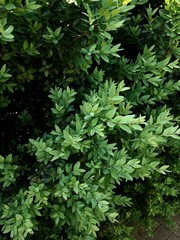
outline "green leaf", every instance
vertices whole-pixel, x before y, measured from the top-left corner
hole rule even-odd
[[[10,163],[12,162],[12,154],[10,154],[6,157],[5,162]]]
[[[32,228],[33,227],[33,223],[29,220],[25,220],[24,223],[24,224],[26,227],[27,228]]]
[[[80,171],[79,172],[80,166],[80,162],[78,162],[74,165],[73,169],[73,173],[76,175],[79,175]]]
[[[107,55],[103,54],[100,54],[100,56],[105,62],[109,63],[109,59]]]
[[[21,222],[23,220],[23,216],[19,214],[16,214],[15,216],[16,220]]]
[[[28,49],[28,41],[26,39],[23,44],[23,49],[26,50]]]
[[[115,106],[114,108],[106,113],[106,118],[108,119],[112,119],[114,116],[117,110],[117,109]]]
[[[11,10],[16,9],[16,7],[13,3],[9,3],[5,5],[5,9],[10,11]]]
[[[120,214],[116,213],[111,213],[109,214],[108,215],[108,219],[113,223],[117,222],[117,220],[115,218]]]
[[[119,126],[120,128],[128,133],[132,133],[131,129],[126,125],[120,124]]]
[[[112,101],[118,101],[118,103],[121,103],[124,99],[124,97],[122,96],[115,96],[109,99]]]
[[[159,173],[166,175],[165,174],[167,173],[165,172],[169,172],[171,171],[167,170],[169,167],[169,165],[165,165],[161,167],[157,170]]]
[[[115,30],[120,27],[124,25],[123,24],[125,20],[120,20],[122,21],[113,21],[107,24],[106,29],[106,31],[110,31]]]
[[[15,26],[9,26],[5,31],[5,35],[6,37],[12,34],[9,34],[13,31],[14,27]],[[14,37],[13,34],[12,36]]]
[[[0,163],[4,163],[4,157],[0,155]]]
[[[141,131],[143,130],[141,126],[137,124],[132,124],[131,127],[136,130]]]
[[[56,29],[54,33],[55,38],[56,37],[60,34],[61,30],[61,27],[60,27]]]

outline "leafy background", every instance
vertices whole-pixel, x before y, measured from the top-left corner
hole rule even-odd
[[[134,221],[140,221],[149,232],[154,223],[154,217],[159,216],[171,224],[171,216],[179,212],[179,176],[180,172],[179,157],[179,112],[180,108],[179,97],[179,60],[180,4],[179,0],[154,1],[140,0],[125,1],[119,0],[54,1],[50,2],[45,0],[33,1],[10,0],[0,2],[0,42],[1,46],[0,57],[0,170],[0,187],[1,239],[59,239],[132,239],[133,228],[129,225]]]

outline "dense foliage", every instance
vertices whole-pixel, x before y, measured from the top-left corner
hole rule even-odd
[[[0,142],[0,199],[1,231],[0,239],[22,240],[27,239],[68,239],[72,240],[115,239],[127,240],[133,238],[130,222],[135,221],[142,222],[148,231],[153,225],[154,217],[158,216],[170,222],[170,217],[180,211],[180,176],[179,130],[180,112],[179,90],[180,88],[179,71],[180,45],[180,0],[155,1],[141,0],[79,0],[75,1],[61,0],[36,0],[0,0]]]

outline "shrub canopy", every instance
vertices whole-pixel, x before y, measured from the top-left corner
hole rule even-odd
[[[180,210],[179,177],[180,172],[179,137],[180,106],[179,97],[180,82],[179,78],[180,38],[180,0],[155,1],[141,0],[68,0],[54,1],[42,0],[37,1],[27,0],[0,0],[0,117],[0,189],[0,213],[1,239],[23,240],[28,239],[68,239],[72,240],[115,239],[129,240],[133,229],[128,225],[132,221],[142,222],[149,230],[153,225],[154,216],[159,216],[168,221],[170,217]]]

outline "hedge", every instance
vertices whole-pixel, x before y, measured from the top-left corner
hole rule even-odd
[[[109,240],[126,240],[133,239],[133,231],[132,222],[140,222],[149,233],[157,216],[172,225],[171,216],[180,213],[180,143],[179,139],[180,105],[179,92],[180,88],[179,71],[180,45],[180,0],[174,0],[60,0],[25,0],[0,0],[0,7],[0,155],[0,216],[0,239],[24,240],[32,239]]]

